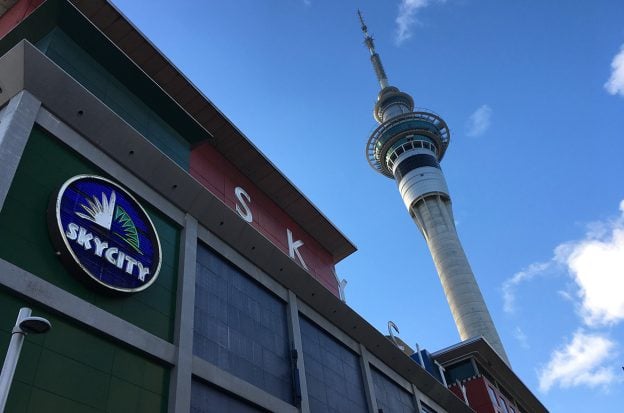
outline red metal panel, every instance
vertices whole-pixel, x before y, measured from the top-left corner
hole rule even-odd
[[[519,411],[517,407],[500,392],[496,386],[483,377],[478,377],[473,379],[462,382],[465,387],[470,406],[478,413],[496,413],[505,411],[499,405],[501,398],[505,401],[509,413],[513,412],[510,408],[517,412]],[[455,384],[451,389],[458,397],[463,398],[461,392]],[[488,392],[488,386],[493,391],[496,401],[494,402],[491,398]]]
[[[235,195],[235,187],[242,187],[252,200],[248,204],[252,212],[253,218],[251,225],[287,255],[289,254],[287,229],[292,232],[293,240],[300,240],[305,244],[298,249],[308,268],[308,272],[335,295],[339,296],[338,284],[334,275],[334,261],[332,255],[327,251],[289,216],[235,167],[230,163],[212,146],[206,143],[198,146],[192,150],[190,160],[190,173],[195,178],[229,207],[235,211],[238,200]]]
[[[218,157],[216,151],[207,149],[201,150],[195,150],[191,152],[190,161],[190,174],[194,177],[206,187],[214,194],[223,200],[225,197],[225,181],[222,179],[223,175],[223,166],[224,160],[220,157]]]
[[[18,0],[7,12],[0,17],[0,38],[4,37],[8,33],[18,24],[31,14],[38,6],[44,2],[44,0]]]
[[[479,413],[497,413],[487,391],[487,382],[484,378],[480,377],[464,383],[471,407]]]
[[[462,383],[466,390],[466,394],[470,407],[478,413],[498,413],[490,398],[487,391],[487,381],[482,377],[478,377],[476,378],[464,381]],[[452,385],[449,389],[463,401],[463,394],[457,385]]]

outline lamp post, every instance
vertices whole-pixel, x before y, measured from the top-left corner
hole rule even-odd
[[[15,325],[12,331],[12,335],[0,376],[0,413],[4,412],[4,410],[15,371],[25,336],[30,333],[37,334],[46,332],[51,328],[51,324],[47,319],[40,317],[35,317],[31,316],[31,309],[25,307],[20,309]]]

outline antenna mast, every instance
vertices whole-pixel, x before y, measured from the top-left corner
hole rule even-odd
[[[365,23],[361,12],[358,8],[357,14],[361,23],[361,28],[365,38],[364,42],[369,50],[371,57],[371,61],[378,81],[380,85],[382,90],[390,85],[385,72],[379,56],[375,50],[373,37],[369,35],[366,24]]]

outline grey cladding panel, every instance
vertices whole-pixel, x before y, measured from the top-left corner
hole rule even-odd
[[[357,355],[338,342],[306,318],[300,316],[300,321],[303,349],[303,353],[310,408],[311,413],[368,412],[359,360]]]
[[[193,379],[191,391],[191,413],[259,413],[266,412],[266,410],[256,407],[241,400],[217,388]]]
[[[195,355],[289,403],[293,401],[290,349],[287,329],[286,304],[252,279],[206,247],[199,246],[197,260],[194,347]]]
[[[371,368],[371,374],[373,381],[375,396],[377,403],[379,409],[383,409],[383,413],[417,413],[412,395],[403,389],[375,368]]]

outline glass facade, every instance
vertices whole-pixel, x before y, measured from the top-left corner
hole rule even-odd
[[[306,377],[310,408],[311,412],[328,413],[351,412],[349,413],[368,412],[360,364],[358,356],[306,318],[300,316],[300,322]]]
[[[193,346],[195,355],[289,403],[293,403],[293,388],[285,303],[207,247],[199,245],[197,253],[197,265],[194,334]]]

